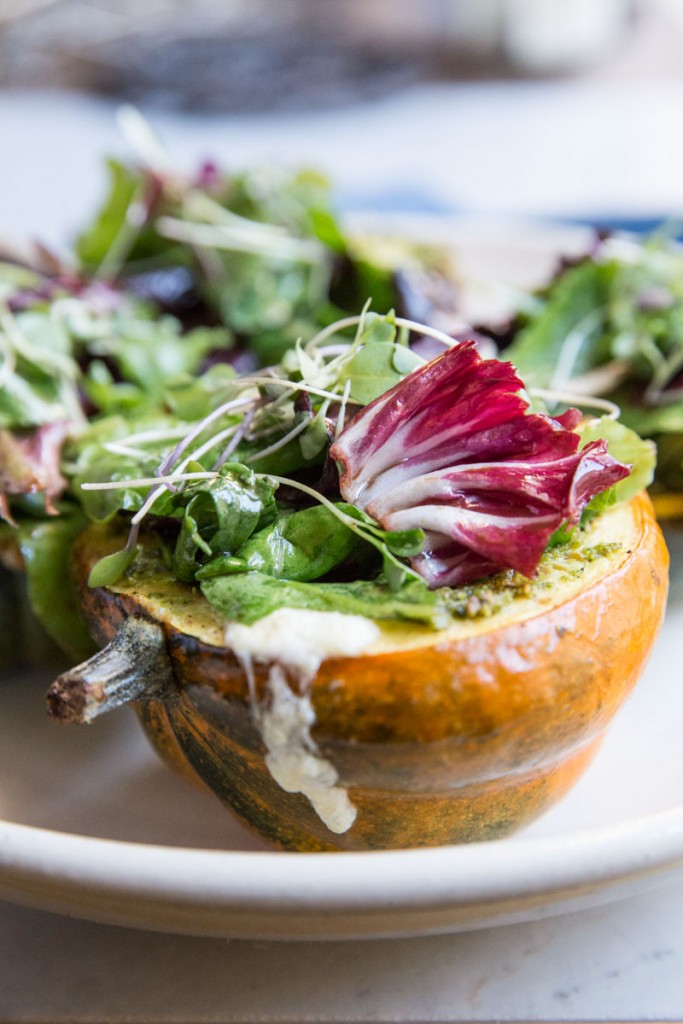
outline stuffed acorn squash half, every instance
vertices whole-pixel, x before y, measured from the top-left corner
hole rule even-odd
[[[480,358],[473,343],[458,344],[426,364],[390,336],[372,337],[363,318],[354,342],[299,349],[295,374],[266,375],[241,384],[238,397],[194,426],[149,479],[80,480],[84,494],[138,493],[138,502],[79,534],[72,553],[85,618],[102,652],[54,682],[47,699],[52,716],[63,721],[89,721],[102,711],[132,699],[152,744],[174,769],[208,787],[249,827],[279,846],[295,850],[379,849],[467,842],[503,836],[533,818],[566,792],[590,761],[612,717],[637,681],[662,620],[667,590],[667,553],[634,456],[651,450],[612,419],[584,421],[573,408],[558,416],[534,410],[511,364]],[[254,454],[254,425],[268,425],[276,444]],[[395,374],[392,387],[377,385],[379,365]],[[370,352],[375,392],[360,371]],[[228,456],[216,459],[216,446],[228,438]],[[295,440],[300,463],[287,468]],[[221,416],[233,417],[215,442]]]

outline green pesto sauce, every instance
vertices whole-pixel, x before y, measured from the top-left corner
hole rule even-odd
[[[546,551],[539,565],[535,579],[529,578],[513,570],[507,570],[485,579],[459,588],[444,589],[444,599],[449,613],[456,619],[474,619],[490,617],[518,598],[533,598],[562,583],[580,578],[586,565],[614,555],[623,548],[619,542],[604,543],[588,546],[581,542],[585,539],[579,530],[569,542]]]

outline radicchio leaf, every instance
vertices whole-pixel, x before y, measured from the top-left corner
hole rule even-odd
[[[426,536],[424,547],[411,564],[433,586],[459,586],[507,567],[532,576],[552,534],[563,524],[576,524],[589,500],[628,475],[630,468],[609,456],[605,441],[594,441],[578,451],[581,437],[574,431],[581,417],[575,409],[555,418],[531,411],[521,392],[524,386],[511,364],[479,357],[474,342],[468,341],[449,349],[361,410],[341,433],[330,453],[342,465],[340,488],[345,500],[360,507],[388,530],[423,529]]]
[[[59,471],[61,450],[68,431],[68,423],[60,422],[42,426],[30,431],[14,432],[0,429],[0,517],[12,522],[7,496],[44,493],[47,514],[54,514],[53,501],[61,496],[66,486],[66,482]]]

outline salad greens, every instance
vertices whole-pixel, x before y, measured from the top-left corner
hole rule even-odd
[[[593,252],[582,260],[563,266],[548,286],[539,292],[514,328],[512,342],[503,354],[515,364],[528,385],[608,398],[619,406],[621,423],[656,442],[658,453],[657,483],[661,491],[683,491],[683,250],[661,234],[641,243],[612,238],[599,240]]]
[[[278,360],[297,339],[340,317],[344,310],[356,312],[369,296],[386,309],[398,300],[393,271],[355,255],[333,212],[329,183],[320,175],[308,170],[291,173],[273,169],[227,176],[208,163],[192,179],[150,165],[130,166],[109,160],[110,190],[98,217],[76,242],[76,252],[86,273],[148,295],[182,316],[186,311],[209,322],[218,320],[247,344],[250,352],[262,365]]]
[[[609,416],[581,423],[573,411],[550,417],[540,399],[529,400],[510,366],[478,357],[473,344],[457,345],[436,327],[405,317],[396,270],[357,253],[334,216],[327,183],[313,172],[225,175],[208,163],[191,179],[147,158],[138,166],[110,161],[110,194],[96,218],[77,240],[74,266],[51,266],[47,273],[8,260],[0,263],[0,521],[0,544],[12,537],[23,558],[31,601],[52,636],[69,637],[75,654],[87,648],[68,562],[73,541],[88,521],[128,529],[128,541],[92,568],[91,586],[112,585],[135,566],[140,533],[154,531],[170,571],[228,617],[249,623],[279,607],[348,611],[377,618],[442,626],[472,606],[472,582],[504,570],[533,574],[545,547],[566,543],[585,520],[648,485],[654,468],[654,446],[640,439],[632,427],[663,440],[665,472],[681,473],[683,440],[683,318],[679,256],[655,245],[627,258],[606,248],[562,273],[534,303],[508,351],[528,385],[593,392],[624,400],[626,426]],[[444,354],[427,363],[414,339],[431,339]]]

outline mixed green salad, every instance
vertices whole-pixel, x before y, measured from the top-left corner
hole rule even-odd
[[[505,339],[502,361],[481,358],[474,343],[442,334],[433,296],[457,310],[457,289],[444,273],[447,260],[434,250],[407,247],[400,265],[388,265],[347,235],[335,215],[328,186],[313,172],[227,175],[207,163],[191,180],[157,167],[110,162],[111,189],[102,210],[78,238],[70,263],[51,258],[38,268],[7,257],[0,265],[0,548],[22,564],[34,609],[46,628],[78,657],[90,649],[69,571],[71,544],[88,523],[111,524],[123,534],[119,550],[94,566],[90,585],[114,585],[136,560],[141,532],[154,530],[172,573],[231,619],[250,623],[281,606],[347,611],[387,620],[412,620],[437,628],[464,614],[487,614],[488,602],[468,600],[482,584],[511,592],[536,571],[545,551],[567,543],[586,520],[651,483],[655,448],[634,431],[656,438],[662,452],[661,484],[683,491],[683,316],[678,275],[683,258],[662,239],[620,251],[603,242],[526,302]],[[567,390],[587,397],[588,419],[568,407]],[[425,358],[425,338],[441,353]]]
[[[683,516],[683,250],[664,230],[642,241],[597,234],[591,251],[581,258],[562,262],[552,280],[542,290],[526,299],[516,318],[506,328],[503,355],[513,361],[529,386],[607,398],[619,407],[621,421],[643,437],[654,439],[658,450],[655,488],[658,510]]]

